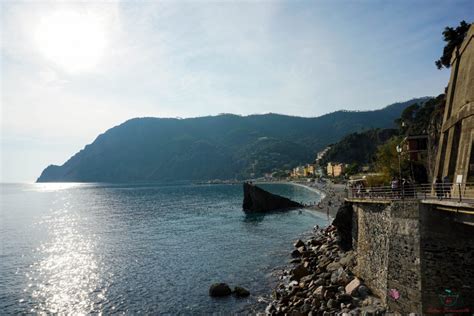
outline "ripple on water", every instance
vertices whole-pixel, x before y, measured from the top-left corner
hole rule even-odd
[[[38,260],[32,265],[28,275],[31,282],[25,290],[31,301],[37,302],[33,307],[32,312],[38,312],[55,313],[67,311],[76,314],[81,314],[101,311],[101,302],[106,300],[106,287],[101,279],[100,264],[96,257],[96,246],[98,242],[97,238],[93,239],[81,232],[78,222],[82,221],[78,214],[67,209],[62,209],[53,213],[44,223],[49,229],[51,239],[41,245],[36,254]]]
[[[1,237],[4,242],[1,266],[0,293],[0,308],[7,313],[70,313],[74,314],[123,312],[134,313],[210,313],[218,311],[225,313],[240,311],[268,292],[274,281],[271,276],[276,267],[287,262],[292,240],[315,225],[326,224],[325,219],[313,213],[296,211],[252,216],[245,215],[241,209],[242,190],[240,186],[224,185],[211,186],[171,185],[87,185],[59,186],[55,189],[44,185],[37,189],[32,185],[7,188],[1,200],[2,214]],[[241,301],[231,297],[221,300],[211,299],[207,293],[210,283],[223,281],[233,285],[241,285],[251,290],[252,296]],[[291,197],[310,201],[318,198],[315,193],[302,188],[282,185],[275,188]]]

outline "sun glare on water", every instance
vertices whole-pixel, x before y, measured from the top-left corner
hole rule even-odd
[[[94,70],[102,57],[106,46],[106,37],[104,25],[99,16],[89,13],[81,13],[70,10],[58,10],[42,17],[39,22],[35,32],[35,40],[38,49],[44,57],[66,71],[71,72],[78,72]]]

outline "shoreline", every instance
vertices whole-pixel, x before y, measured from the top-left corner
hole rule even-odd
[[[327,195],[327,192],[320,188],[317,188],[313,186],[305,185],[304,183],[296,182],[288,181],[290,182],[284,182],[282,183],[286,183],[301,187],[305,188],[311,191],[315,192],[319,194],[321,198],[321,201],[325,199]]]
[[[332,216],[325,227],[315,226],[312,231],[301,233],[296,241],[291,241],[294,247],[280,275],[272,275],[276,284],[268,296],[269,300],[265,309],[260,310],[256,315],[358,315],[362,314],[379,315],[384,315],[387,310],[381,300],[372,294],[371,290],[355,275],[357,263],[357,252],[351,248],[345,249],[339,236],[338,227],[344,220],[345,215],[344,205],[346,192],[345,185],[335,184],[328,180],[324,183],[312,182],[307,183],[289,182],[284,183],[300,186],[316,192],[321,192],[325,194],[318,205],[305,208]],[[341,207],[341,211],[336,220],[336,215]]]
[[[297,186],[302,187],[309,190],[319,194],[320,196],[320,200],[318,204],[314,205],[307,205],[303,207],[309,210],[316,211],[325,215],[329,215],[330,219],[334,219],[337,213],[339,207],[343,204],[345,196],[345,186],[336,184],[334,184],[329,180],[324,184],[318,182],[278,181],[256,181],[255,184],[285,184]]]
[[[292,260],[286,265],[283,271],[276,281],[277,285],[273,288],[270,300],[264,311],[259,311],[257,315],[360,315],[383,315],[388,311],[380,299],[372,294],[371,290],[355,274],[357,263],[357,252],[351,249],[344,250],[340,247],[337,227],[332,224],[324,228],[313,230],[311,236],[302,237],[293,243],[294,249],[291,253]]]
[[[306,206],[308,209],[317,211],[323,213],[327,215],[332,219],[334,219],[336,215],[339,208],[344,202],[345,193],[344,186],[340,185],[336,185],[329,181],[323,185],[317,182],[312,182],[308,183],[304,182],[287,182],[287,183],[307,188],[308,189],[322,194],[321,199],[319,204],[317,205]]]

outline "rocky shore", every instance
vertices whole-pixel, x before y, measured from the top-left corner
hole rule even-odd
[[[384,315],[386,311],[381,301],[376,297],[372,295],[370,289],[359,279],[354,274],[357,254],[353,250],[343,251],[340,246],[340,239],[335,226],[331,225],[325,228],[316,227],[312,236],[306,241],[299,240],[294,244],[295,248],[292,254],[291,266],[284,270],[279,283],[272,293],[272,300],[265,310],[265,314],[270,315]]]

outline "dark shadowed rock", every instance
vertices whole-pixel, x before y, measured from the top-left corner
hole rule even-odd
[[[246,289],[242,287],[238,286],[237,285],[234,289],[234,293],[236,297],[246,297],[250,295],[250,292]]]
[[[352,218],[353,212],[352,205],[348,203],[344,203],[339,209],[334,220],[332,224],[337,228],[338,236],[338,243],[342,250],[347,251],[352,249]]]
[[[299,241],[295,242],[294,246],[296,247],[294,248],[297,248],[305,246],[305,243],[301,240],[297,240]]]
[[[338,296],[338,301],[341,303],[346,303],[346,304],[351,302],[352,300],[352,299],[351,295],[347,294],[342,294]]]
[[[302,265],[298,265],[292,270],[291,275],[292,273],[291,280],[295,280],[299,281],[302,277],[309,275],[311,273]]]
[[[368,296],[370,293],[370,291],[367,286],[363,285],[360,285],[357,290],[358,295],[360,298],[364,298]]]
[[[209,290],[209,295],[213,297],[221,297],[230,295],[232,292],[229,286],[225,283],[214,283],[216,284],[212,284]]]
[[[249,183],[244,183],[244,196],[243,207],[244,211],[249,212],[264,212],[281,210],[288,209],[299,208],[304,206],[287,198],[276,195],[266,191],[256,186]]]
[[[301,253],[296,249],[292,251],[291,256],[294,258],[300,257],[301,255]]]

